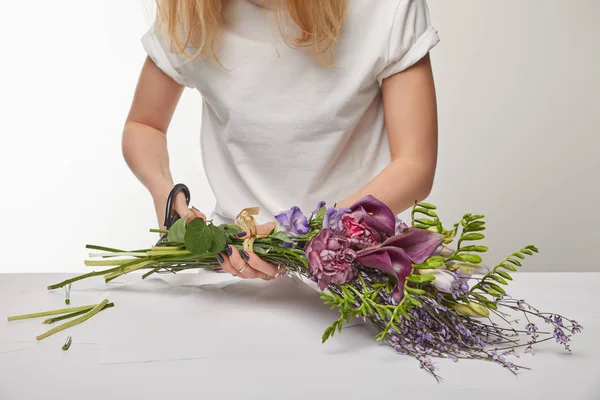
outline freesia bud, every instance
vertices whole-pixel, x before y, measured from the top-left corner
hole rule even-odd
[[[479,304],[473,302],[469,302],[468,307],[469,307],[479,315],[482,317],[488,317],[490,314],[489,309]]]
[[[450,248],[450,247],[442,245],[439,255],[445,258],[451,257],[455,252],[455,249]]]
[[[457,303],[452,305],[452,308],[456,311],[466,316],[476,318],[480,318],[483,316],[476,312],[473,309],[467,305],[461,303]]]
[[[419,273],[422,275],[431,275],[435,277],[435,279],[432,283],[439,291],[447,293],[452,293],[453,284],[456,279],[455,275],[448,271],[440,269],[419,269]]]
[[[487,274],[490,270],[486,265],[482,263],[478,264],[474,264],[462,262],[454,265],[457,270],[463,274],[472,275],[483,275]]]

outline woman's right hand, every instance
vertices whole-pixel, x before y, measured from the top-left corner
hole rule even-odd
[[[173,205],[173,211],[177,213],[182,218],[187,217],[187,223],[196,218],[201,218],[206,221],[206,215],[194,207],[188,207],[185,196],[183,192],[179,192],[176,196]],[[160,229],[167,229],[164,225],[167,199],[171,189],[169,186],[169,189],[153,196],[156,215]]]

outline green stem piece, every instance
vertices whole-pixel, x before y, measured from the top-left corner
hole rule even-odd
[[[47,311],[43,312],[28,314],[13,316],[8,317],[7,320],[11,321],[36,318],[41,317],[48,316],[57,315],[84,310],[89,311],[97,305],[87,305],[85,306],[73,307],[61,309]]]
[[[56,317],[46,319],[41,323],[45,324],[52,324],[59,321],[75,317],[84,314],[89,311],[94,307],[92,306],[88,308],[87,309],[74,312]],[[106,305],[103,309],[103,310],[114,306],[114,303],[111,302]]]
[[[79,317],[68,322],[66,322],[36,337],[38,341],[48,337],[52,335],[61,331],[82,323],[96,314],[101,310],[108,304],[108,300],[104,299],[101,303],[97,305],[91,310],[85,314]]]
[[[116,278],[120,276],[143,268],[156,262],[156,259],[151,261],[146,261],[135,264],[122,269],[120,268],[104,276],[105,282],[107,283]]]
[[[69,336],[68,336],[65,343],[62,347],[62,350],[65,351],[69,349],[71,345],[72,341],[72,338]]]
[[[122,267],[119,266],[108,270],[100,271],[93,271],[89,273],[75,277],[53,285],[47,287],[48,290],[53,290],[61,288],[70,283],[96,276],[104,275],[112,272],[116,271]]]

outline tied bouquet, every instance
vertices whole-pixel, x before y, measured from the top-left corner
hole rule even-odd
[[[189,269],[212,268],[218,264],[216,256],[229,245],[255,253],[265,260],[281,267],[290,275],[298,275],[313,281],[320,287],[322,300],[341,314],[323,333],[322,342],[326,341],[352,319],[358,317],[370,322],[379,331],[374,339],[388,344],[398,353],[414,357],[423,369],[439,380],[432,358],[477,359],[497,363],[514,373],[523,367],[512,362],[510,356],[517,355],[518,347],[533,353],[533,345],[553,339],[570,352],[571,337],[583,329],[578,323],[555,313],[542,312],[523,300],[512,298],[507,291],[507,286],[524,259],[538,252],[535,246],[529,245],[513,253],[492,268],[483,263],[482,255],[489,249],[477,243],[484,239],[485,222],[483,215],[467,214],[450,228],[444,227],[433,204],[417,203],[412,208],[410,225],[398,219],[386,204],[369,195],[348,208],[328,207],[322,201],[308,217],[296,206],[275,216],[279,226],[266,236],[257,238],[255,216],[260,211],[256,208],[245,209],[236,218],[237,225],[214,225],[211,221],[178,219],[168,230],[152,230],[164,234],[164,239],[153,247],[132,252],[98,246],[86,246],[102,252],[91,255],[101,259],[87,260],[85,265],[108,268],[72,278],[48,287],[52,290],[67,286],[79,280],[102,275],[107,282],[137,270],[146,270],[142,278],[163,272],[174,273]],[[526,323],[522,327],[514,317],[515,312],[522,314]],[[235,235],[246,231],[247,239],[240,239]],[[549,329],[537,328],[539,322],[545,323]]]

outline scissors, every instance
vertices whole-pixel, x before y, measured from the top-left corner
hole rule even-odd
[[[186,203],[189,207],[191,197],[189,189],[186,185],[182,184],[176,184],[170,192],[166,203],[166,207],[164,225],[165,229],[170,229],[175,222],[181,218],[179,214],[173,210],[174,203],[176,197],[179,192],[183,192],[186,199]],[[157,243],[157,245],[168,241],[167,234],[163,234]]]

